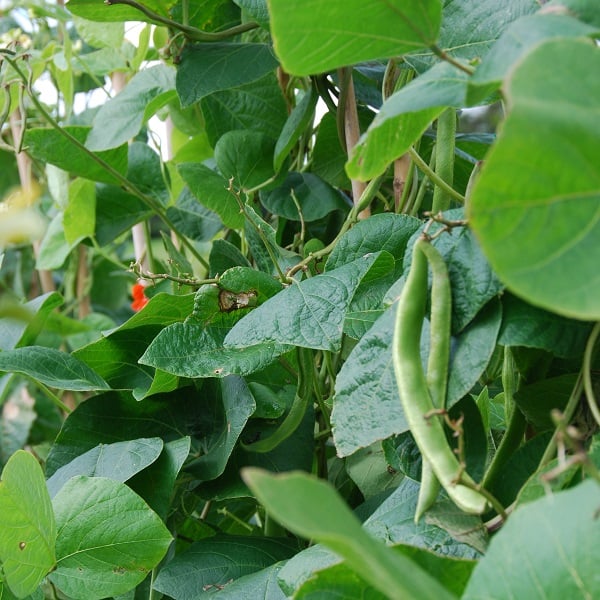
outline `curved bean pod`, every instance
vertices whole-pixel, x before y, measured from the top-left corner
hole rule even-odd
[[[424,459],[429,462],[435,475],[456,505],[466,512],[474,514],[481,514],[486,510],[487,500],[482,494],[457,480],[473,484],[463,469],[447,441],[441,420],[432,415],[435,408],[433,400],[420,358],[420,341],[422,325],[425,315],[427,291],[428,258],[433,257],[434,265],[439,269],[443,260],[437,261],[433,254],[437,252],[425,237],[421,237],[413,246],[413,260],[406,282],[399,299],[395,326],[393,348],[393,362],[398,387],[405,414],[412,433]],[[444,367],[436,364],[430,381],[436,382],[434,394],[439,397],[439,380]],[[434,353],[444,353],[438,347]],[[432,334],[437,337],[437,331]]]

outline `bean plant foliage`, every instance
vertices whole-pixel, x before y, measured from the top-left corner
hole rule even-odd
[[[0,2],[0,285],[0,599],[194,599],[210,595],[234,599],[600,598],[600,407],[598,340],[600,329],[600,53],[598,0],[72,0]]]

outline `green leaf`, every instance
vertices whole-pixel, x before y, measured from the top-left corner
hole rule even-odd
[[[186,186],[179,196],[174,205],[167,208],[167,216],[171,221],[176,229],[184,235],[195,241],[211,241],[215,236],[224,226],[216,213],[202,205]]]
[[[156,460],[162,451],[164,442],[159,438],[141,438],[125,442],[116,442],[112,444],[101,444],[79,456],[67,464],[59,468],[47,481],[47,485],[50,496],[54,497],[67,481],[76,476],[83,475],[90,477],[106,477],[116,481],[125,482],[139,471],[145,468]]]
[[[367,598],[371,600],[387,600],[389,596],[377,590],[367,583],[354,571],[344,563],[317,570],[303,585],[302,583],[293,596],[299,600],[336,600],[340,598],[347,600],[363,600]]]
[[[173,440],[164,444],[162,451],[157,460],[130,479],[128,485],[147,502],[151,509],[155,511],[163,520],[167,518],[173,498],[176,479],[182,467],[190,452],[191,438],[188,436]]]
[[[200,103],[205,120],[206,130],[210,143],[214,146],[221,135],[232,130],[245,130],[258,131],[277,139],[288,117],[285,101],[280,87],[274,74],[270,74],[256,81],[238,87],[226,89],[203,98]]]
[[[536,11],[539,7],[538,3],[527,0],[504,0],[501,10],[493,10],[497,6],[476,0],[443,0],[443,17],[439,37],[438,46],[453,57],[464,61],[479,60],[483,59],[495,41],[510,24],[524,15],[530,14]],[[429,51],[413,53],[405,57],[408,63],[412,65],[419,71],[426,69],[438,58]]]
[[[286,596],[282,592],[277,580],[279,572],[283,563],[279,562],[261,570],[241,577],[229,583],[222,589],[218,592],[221,600],[238,600],[241,598],[251,598],[254,600],[285,600]]]
[[[268,29],[269,23],[269,14],[266,0],[232,0],[245,11],[247,15],[257,22],[263,27]]]
[[[105,23],[100,23],[73,16],[73,23],[79,36],[92,47],[97,48],[120,48],[124,35],[124,23],[120,25],[112,25],[107,27]],[[71,5],[76,4],[71,1]]]
[[[323,543],[345,558],[351,568],[372,585],[392,599],[415,598],[454,598],[453,594],[449,592],[411,560],[392,551],[366,533],[358,520],[329,484],[306,474],[298,472],[281,475],[272,475],[258,469],[244,469],[243,474],[244,479],[260,501],[276,520],[298,535]]]
[[[26,446],[30,437],[32,426],[39,417],[35,409],[34,398],[30,396],[25,387],[20,387],[11,391],[10,396],[4,401],[0,400],[2,407],[2,414],[0,430],[0,466],[5,465],[13,454]],[[6,390],[5,386],[10,379],[6,375],[2,380],[3,396]]]
[[[49,292],[31,300],[23,304],[24,314],[29,317],[21,320],[4,318],[0,319],[0,350],[4,351],[13,349],[17,346],[25,346],[33,344],[38,335],[42,330],[47,319],[54,310],[63,303],[63,298],[58,292]]]
[[[290,220],[310,222],[323,218],[334,210],[348,211],[350,207],[348,200],[341,192],[328,184],[312,173],[301,173],[290,171],[282,185],[271,191],[261,192],[261,202],[269,212]]]
[[[96,188],[96,239],[99,245],[103,246],[112,242],[123,233],[139,222],[150,217],[153,213],[141,200],[116,186],[99,184]]]
[[[274,564],[291,556],[297,551],[297,546],[293,541],[280,538],[218,535],[207,539],[196,542],[162,568],[154,583],[154,589],[177,600],[191,600],[209,595],[223,585],[225,590],[230,582]]]
[[[327,112],[322,118],[317,128],[315,140],[312,154],[311,171],[318,176],[331,185],[343,189],[350,189],[351,185],[350,181],[345,171],[345,166],[348,157],[346,151],[342,148],[338,132],[335,114],[331,112]]]
[[[165,328],[154,340],[139,359],[140,364],[152,366],[182,377],[200,378],[213,377],[225,377],[232,374],[247,375],[266,367],[278,357],[291,349],[291,345],[269,342],[264,342],[241,348],[232,348],[224,346],[223,341],[201,324],[191,323],[177,323]]]
[[[94,151],[100,151],[118,147],[136,136],[143,124],[161,108],[175,97],[175,70],[163,64],[142,70],[135,75],[121,92],[103,104],[94,117],[92,129],[86,140],[86,147]]]
[[[203,426],[203,407],[189,387],[174,393],[155,396],[138,403],[130,394],[122,395],[113,392],[92,397],[82,403],[68,416],[49,453],[46,464],[46,472],[49,477],[60,467],[67,464],[82,454],[99,445],[140,438],[160,437],[166,442],[192,435],[194,431]]]
[[[479,516],[462,514],[462,521],[454,527],[463,533],[458,537],[455,531],[449,533],[435,523],[441,520],[439,516],[431,523],[427,517],[415,524],[414,519],[419,488],[419,484],[406,477],[398,487],[365,522],[364,527],[373,535],[389,544],[396,544],[400,543],[430,550],[440,555],[466,559],[478,558],[480,555],[476,548],[483,550],[486,546],[487,532]],[[443,505],[442,515],[449,512],[448,504]],[[436,504],[432,509],[435,515]]]
[[[123,483],[104,478],[79,476],[67,482],[53,500],[57,526],[60,533],[56,545],[57,567],[48,577],[63,593],[73,597],[99,599],[124,593],[138,585],[164,556],[172,540],[170,533],[157,515],[149,508],[145,502]]]
[[[221,173],[227,181],[233,180],[232,184],[235,189],[247,190],[259,186],[274,176],[272,160],[274,145],[274,140],[262,132],[234,130],[226,133],[218,140],[214,150],[214,158]]]
[[[596,26],[600,26],[600,16],[597,10],[597,6],[594,0],[549,0],[547,9],[548,11],[557,10],[557,9],[562,12],[566,8],[569,14],[571,14],[583,22]]]
[[[551,38],[584,37],[592,36],[598,34],[598,28],[589,26],[570,16],[550,14],[535,14],[523,17],[512,23],[503,33],[469,81],[468,99],[472,103],[484,100],[489,94],[499,88],[501,83],[513,65],[530,51],[538,44]]]
[[[55,349],[38,346],[29,346],[0,353],[0,371],[18,373],[27,376],[51,387],[67,390],[80,391],[105,390],[110,389],[107,383],[94,371],[85,364],[73,356]]]
[[[119,185],[122,183],[108,172],[78,146],[54,129],[33,128],[26,131],[24,143],[31,155],[38,160],[52,164],[70,173],[75,176],[87,178],[93,181]],[[127,168],[127,146],[124,144],[116,148],[93,154],[105,162],[122,175],[125,175]],[[84,145],[92,128],[77,126],[66,126],[62,128],[80,144]]]
[[[530,423],[539,431],[554,429],[555,425],[551,417],[551,411],[555,409],[562,411],[566,406],[576,384],[577,380],[577,374],[566,374],[555,377],[550,377],[521,387],[515,394],[515,401]]]
[[[171,324],[183,321],[193,310],[193,294],[174,296],[170,294],[160,293],[151,298],[147,305],[122,325],[100,339],[75,351],[73,355],[91,367],[109,383],[112,389],[132,389],[140,399],[148,394],[153,383],[155,374],[152,370],[139,364],[139,358],[161,330]],[[163,383],[169,387],[170,382],[164,379]]]
[[[473,321],[455,338],[456,342],[452,350],[447,391],[447,405],[451,406],[465,395],[475,386],[487,367],[489,363],[495,348],[501,323],[502,312],[500,303],[496,300],[492,300],[478,313]]]
[[[442,255],[447,265],[452,285],[452,330],[453,334],[460,332],[491,299],[499,295],[503,289],[502,284],[488,262],[477,239],[469,228],[462,228],[451,235],[443,235],[432,241]],[[400,280],[388,291],[387,298],[391,301],[396,299],[404,282]],[[447,219],[461,219],[463,215],[461,208],[444,213]],[[412,252],[406,252],[404,259],[404,272],[407,273],[412,259]],[[435,231],[438,227],[433,227],[429,231]],[[415,234],[414,239],[419,235]]]
[[[439,0],[422,0],[417,3],[405,1],[391,3],[383,1],[368,5],[358,0],[334,0],[324,3],[317,0],[306,0],[295,3],[291,10],[289,0],[271,0],[269,4],[271,20],[271,30],[277,55],[286,71],[295,75],[310,75],[369,60],[397,56],[435,43],[441,22],[441,4]]]
[[[442,61],[389,97],[384,103],[373,121],[354,149],[346,168],[350,177],[367,180],[379,175],[384,172],[390,162],[404,154],[423,133],[432,121],[440,115],[446,106],[461,107],[466,106],[467,74]]]
[[[244,217],[239,205],[233,193],[228,190],[229,182],[221,175],[202,164],[196,163],[186,163],[178,166],[178,171],[194,196],[207,208],[218,214],[225,226],[233,229],[242,228],[244,221]]]
[[[396,310],[394,306],[384,312],[359,341],[340,370],[336,382],[331,419],[335,445],[339,456],[347,456],[359,449],[393,435],[405,432],[408,428],[398,393],[391,357],[393,326]],[[481,312],[470,325],[455,338],[454,353],[450,367],[447,398],[447,408],[451,407],[457,402],[475,385],[487,366],[494,349],[500,322],[499,303],[492,303]],[[424,322],[421,344],[422,361],[427,362],[429,332],[428,321]]]
[[[30,453],[20,450],[13,455],[4,468],[0,485],[0,527],[2,531],[0,538],[0,561],[5,582],[17,597],[22,598],[34,592],[55,563],[55,553],[56,525],[51,503],[46,487],[42,470],[37,461]]]
[[[184,108],[215,92],[238,87],[258,80],[277,67],[277,61],[270,48],[267,44],[245,43],[205,43],[194,45],[187,45],[182,54],[180,63],[177,70],[176,87],[181,103]]]
[[[319,97],[314,87],[312,85],[309,90],[305,92],[300,101],[294,108],[291,113],[277,140],[274,152],[273,163],[275,171],[279,171],[286,158],[300,137],[306,130],[314,118],[316,104]]]
[[[93,237],[95,231],[96,209],[96,196],[94,183],[85,179],[77,179],[69,185],[69,202],[64,212],[63,222],[65,239],[68,244],[72,245],[87,237]]]
[[[495,271],[511,291],[528,302],[564,316],[592,320],[600,318],[600,280],[597,267],[600,262],[600,247],[597,243],[600,233],[600,176],[596,167],[597,150],[600,131],[595,100],[600,93],[600,82],[586,75],[600,66],[600,51],[588,42],[573,40],[552,40],[537,47],[522,60],[512,72],[506,91],[509,105],[509,113],[496,145],[491,151],[471,196],[469,221]],[[531,165],[535,165],[535,176],[532,177]],[[535,140],[528,134],[536,130]]]
[[[66,241],[63,221],[64,215],[62,212],[58,212],[52,220],[49,225],[40,244],[36,265],[37,269],[50,270],[60,269],[65,262],[75,244],[70,244]]]
[[[365,500],[375,496],[386,490],[396,489],[405,474],[388,470],[388,467],[381,444],[377,442],[368,447],[359,449],[350,456],[346,458],[345,465],[346,470],[349,476],[357,486]]]
[[[505,346],[519,346],[543,349],[560,358],[574,358],[582,356],[592,327],[590,323],[563,317],[530,305],[510,294],[504,294],[502,298],[503,316],[498,342]]]
[[[292,344],[302,347],[336,351],[340,348],[345,312],[360,281],[376,266],[391,263],[392,257],[386,252],[367,255],[339,268],[290,286],[254,310],[237,323],[225,338],[225,346],[243,348],[266,342],[284,344]]]
[[[600,487],[596,481],[588,480],[573,489],[548,496],[527,504],[513,513],[508,521],[492,540],[488,552],[475,569],[463,597],[466,600],[518,598],[593,598],[600,594],[600,582],[597,576],[597,566],[600,556],[596,541],[600,533],[600,521],[597,516]],[[510,573],[510,577],[498,577],[499,572]]]
[[[207,433],[200,438],[200,443],[203,450],[202,455],[189,463],[186,468],[199,479],[206,481],[215,479],[223,473],[235,445],[249,418],[256,409],[255,401],[244,379],[238,376],[230,376],[212,384],[212,393],[208,393],[208,382],[204,388],[206,396],[204,404],[205,426]]]
[[[108,5],[99,3],[95,0],[70,0],[68,8],[73,14],[92,21],[109,22],[138,21],[143,21],[151,23],[156,23],[140,11],[132,7],[117,4],[113,5]],[[165,17],[169,17],[166,8],[173,2],[161,0],[144,0],[143,5],[155,12]]]
[[[395,308],[387,310],[361,339],[355,347],[341,369],[336,380],[331,420],[335,446],[339,456],[348,456],[361,447],[366,447],[395,433],[405,432],[408,428],[398,393],[392,362],[391,350]]]

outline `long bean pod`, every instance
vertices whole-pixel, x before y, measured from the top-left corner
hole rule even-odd
[[[428,238],[422,237],[414,244],[412,262],[406,282],[398,301],[393,347],[393,361],[399,393],[409,426],[422,455],[430,464],[435,475],[450,497],[463,511],[479,515],[485,511],[487,503],[486,498],[474,488],[475,484],[464,471],[464,466],[460,464],[448,442],[440,419],[435,416],[435,408],[420,357],[420,342],[422,326],[425,315],[427,296],[428,258],[435,250],[429,243]],[[435,381],[442,376],[438,373],[430,380]],[[440,392],[436,386],[436,395]]]
[[[430,340],[426,379],[428,388],[433,402],[434,409],[441,410],[445,408],[450,355],[451,330],[451,292],[450,281],[446,265],[440,254],[430,243],[421,245],[421,250],[425,254],[432,272],[432,280],[430,318]],[[437,498],[441,486],[428,460],[423,457],[423,462],[420,487],[415,516],[415,521],[419,521],[421,517],[433,504]]]

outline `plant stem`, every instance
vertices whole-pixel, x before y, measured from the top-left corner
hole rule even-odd
[[[55,404],[58,408],[66,414],[69,414],[73,411],[65,404],[46,386],[42,383],[35,379],[30,378],[33,383]]]
[[[127,5],[139,11],[151,20],[183,33],[186,38],[192,41],[205,42],[218,42],[242,33],[255,29],[259,27],[258,23],[254,22],[243,23],[239,25],[220,32],[206,32],[195,27],[179,23],[155,12],[134,0],[105,0],[105,4],[109,6],[114,5]]]
[[[463,204],[465,201],[465,197],[455,190],[436,174],[415,150],[411,147],[408,151],[415,164],[428,177],[431,182],[440,188],[445,192]]]
[[[585,393],[590,410],[597,424],[600,426],[600,411],[597,400],[595,395],[591,378],[591,369],[592,359],[596,342],[600,334],[600,322],[597,322],[592,330],[587,342],[584,354],[582,370],[583,378],[583,382]]]

